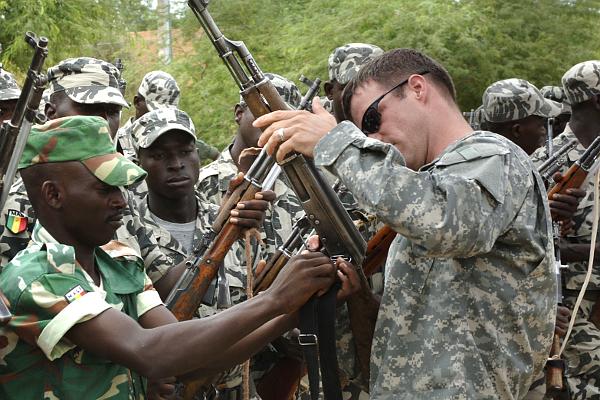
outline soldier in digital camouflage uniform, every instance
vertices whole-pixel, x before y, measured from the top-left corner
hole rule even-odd
[[[561,105],[551,100],[545,99],[537,88],[526,80],[513,78],[495,82],[486,88],[482,97],[483,111],[486,121],[484,128],[503,136],[515,143],[529,155],[546,142],[546,119],[557,117],[561,111]]]
[[[563,132],[571,116],[571,108],[569,104],[564,91],[562,87],[556,86],[545,86],[540,89],[540,91],[544,97],[554,101],[561,104],[562,108],[560,115],[554,119],[553,132],[554,137],[558,136],[559,134]]]
[[[567,71],[561,79],[566,98],[572,109],[572,116],[564,131],[553,140],[554,148],[558,149],[572,139],[576,139],[578,143],[576,147],[568,152],[560,171],[563,175],[571,165],[577,161],[600,131],[600,112],[598,106],[600,99],[600,61],[594,60],[577,64]],[[600,293],[600,275],[594,267],[585,296],[577,315],[573,331],[563,354],[567,362],[566,370],[568,385],[572,393],[573,399],[590,399],[600,397],[600,329],[588,320],[592,309]],[[582,200],[573,218],[574,224],[573,231],[563,238],[560,244],[561,260],[568,264],[568,268],[563,271],[563,288],[564,304],[572,309],[587,272],[593,219],[594,185],[590,174],[582,186],[587,192],[587,197]],[[540,165],[547,157],[545,148],[541,148],[532,155],[533,162]],[[598,245],[596,251],[598,255]]]
[[[360,205],[371,211],[399,234],[392,245],[385,270],[385,288],[378,315],[371,357],[370,399],[511,399],[523,397],[536,374],[542,370],[551,341],[555,312],[556,279],[554,273],[550,218],[544,186],[532,163],[521,149],[501,136],[485,131],[473,132],[458,110],[452,79],[441,65],[417,50],[396,48],[364,66],[346,88],[343,104],[349,120],[336,125],[334,118],[317,106],[314,114],[290,111],[273,113],[256,120],[256,127],[267,127],[258,143],[277,150],[278,160],[291,149],[315,158],[315,163],[333,172],[357,197]],[[282,143],[274,131],[282,127],[290,132]]]
[[[119,90],[117,77],[118,71],[112,64],[93,58],[81,57],[64,60],[48,70],[49,84],[49,101],[46,106],[46,113],[49,119],[71,115],[83,114],[98,115],[112,121],[115,117],[114,112],[116,108],[117,128],[121,106],[128,105]],[[131,196],[125,196],[129,206],[124,211],[123,225],[117,230],[114,241],[108,244],[105,249],[111,254],[119,255],[120,243],[136,251],[128,257],[138,257],[143,260],[147,273],[154,282],[158,281],[173,264],[160,250],[151,232],[147,231],[140,219],[136,204]],[[11,189],[0,218],[2,233],[0,237],[1,264],[5,265],[21,250],[27,246],[36,218],[22,181],[17,179]],[[113,124],[111,134],[116,132]]]
[[[198,156],[195,150],[196,135],[193,122],[185,112],[174,108],[158,108],[143,115],[132,124],[131,131],[135,151],[141,167],[147,170],[148,193],[140,202],[139,207],[140,213],[147,227],[152,229],[162,251],[177,265],[192,255],[193,251],[201,246],[219,210],[217,205],[200,199],[195,192],[199,166]],[[219,269],[218,278],[214,289],[210,288],[209,293],[215,292],[199,307],[198,314],[200,318],[207,317],[246,300],[245,290],[247,281],[246,266],[242,243],[236,243],[228,253],[223,264]],[[220,392],[221,399],[235,398],[239,393],[241,381],[241,366],[221,375],[215,386]],[[252,398],[259,399],[254,392]]]
[[[172,395],[173,389],[171,375],[204,372],[226,368],[256,351],[274,335],[280,334],[292,325],[294,319],[282,315],[296,309],[318,290],[325,290],[333,281],[334,269],[328,258],[319,253],[296,256],[292,268],[301,275],[299,282],[293,283],[287,267],[269,290],[258,298],[212,318],[210,322],[198,320],[181,323],[165,308],[138,260],[111,257],[97,246],[110,239],[119,223],[126,204],[120,188],[144,177],[144,171],[115,151],[106,121],[99,117],[75,116],[57,119],[33,128],[19,166],[22,176],[40,219],[36,224],[30,247],[18,255],[5,269],[0,277],[0,287],[10,301],[13,318],[9,325],[1,328],[0,398],[5,399],[141,399]],[[240,220],[247,217],[240,211]],[[209,341],[217,346],[207,346]]]
[[[5,70],[0,65],[0,123],[4,120],[8,120],[11,118],[16,106],[17,101],[20,95],[21,91],[15,79],[12,74]]]

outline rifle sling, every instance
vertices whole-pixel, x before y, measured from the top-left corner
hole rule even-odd
[[[301,332],[299,339],[304,355],[307,366],[311,400],[318,400],[320,379],[319,372],[320,368],[323,385],[324,400],[342,400],[340,382],[339,383],[336,349],[335,320],[336,294],[340,286],[335,284],[331,287],[327,293],[320,297],[313,297],[300,309],[300,328]]]

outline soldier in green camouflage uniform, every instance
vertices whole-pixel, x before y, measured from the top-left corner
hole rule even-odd
[[[562,82],[566,97],[572,108],[571,120],[563,132],[554,139],[554,148],[558,149],[575,138],[579,143],[560,161],[564,163],[559,171],[564,174],[573,163],[578,160],[585,150],[597,135],[600,129],[600,113],[597,109],[597,104],[600,97],[600,61],[594,60],[577,64],[567,71],[562,78]],[[572,393],[573,399],[588,399],[600,397],[600,329],[588,320],[592,308],[600,293],[600,275],[596,266],[594,267],[590,282],[575,321],[575,325],[563,354],[567,362],[566,372],[568,385]],[[587,197],[580,203],[577,211],[573,218],[574,224],[573,231],[563,238],[560,244],[562,263],[568,263],[568,267],[563,273],[563,288],[564,304],[572,309],[587,271],[590,247],[594,197],[593,181],[591,173],[582,188],[587,190]],[[531,156],[535,164],[540,164],[547,158],[545,148],[541,148]],[[596,251],[598,255],[598,245]]]
[[[525,153],[510,141],[491,132],[473,132],[458,110],[453,82],[440,64],[415,49],[397,49],[386,53],[363,67],[346,89],[343,103],[346,114],[356,125],[348,121],[339,124],[317,104],[315,114],[289,111],[273,113],[256,120],[256,127],[267,127],[258,143],[277,150],[278,160],[291,149],[315,158],[315,163],[333,172],[357,196],[359,203],[399,233],[391,248],[386,267],[385,288],[379,311],[372,350],[370,393],[371,399],[512,399],[524,396],[535,375],[542,369],[552,337],[555,313],[556,280],[554,272],[550,217],[543,183]],[[282,144],[274,131],[280,127],[290,131]]]
[[[0,123],[4,120],[8,120],[11,118],[16,106],[16,104],[21,92],[17,83],[12,74],[5,70],[0,66]]]
[[[557,117],[561,111],[561,105],[551,100],[545,99],[537,88],[525,80],[512,78],[499,81],[492,84],[485,90],[482,98],[484,115],[486,120],[485,129],[500,134],[518,145],[528,154],[532,154],[536,149],[543,145],[546,139],[546,118]]]
[[[49,102],[46,106],[46,114],[50,119],[81,113],[88,113],[112,119],[115,115],[107,113],[117,110],[116,115],[118,119],[121,106],[127,105],[118,87],[118,70],[112,64],[92,58],[81,57],[64,60],[48,70],[49,82]],[[127,256],[131,258],[141,258],[151,279],[156,282],[163,276],[172,264],[161,252],[151,232],[147,231],[140,219],[136,204],[131,196],[127,196],[128,207],[124,211],[124,224],[118,228],[113,242],[107,244],[105,250],[112,254],[119,255],[120,243],[134,250],[134,254]],[[17,179],[11,189],[3,211],[0,217],[2,232],[0,240],[1,265],[5,265],[21,250],[27,246],[36,218],[22,181]],[[111,134],[117,132],[111,128]]]
[[[293,318],[282,316],[286,312],[293,312],[318,290],[325,290],[333,281],[334,269],[328,258],[319,253],[303,255],[292,260],[294,274],[300,274],[298,282],[293,282],[287,267],[268,292],[257,298],[207,321],[201,320],[178,323],[173,315],[165,308],[138,260],[110,256],[97,246],[109,240],[120,223],[126,203],[119,188],[144,178],[144,171],[115,151],[106,121],[99,117],[76,116],[56,119],[32,129],[19,168],[39,218],[32,237],[32,245],[17,256],[0,275],[0,288],[8,297],[13,318],[9,325],[1,328],[0,397],[4,399],[143,399],[147,396],[166,396],[172,394],[173,386],[162,380],[170,375],[205,372],[226,368],[256,351],[274,335],[280,334],[293,324]],[[239,220],[246,218],[241,210]]]

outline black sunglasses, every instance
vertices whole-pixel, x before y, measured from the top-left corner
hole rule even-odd
[[[410,77],[410,76],[415,75],[411,73],[409,77],[390,89],[375,100],[367,109],[363,115],[361,123],[361,131],[367,135],[376,133],[379,129],[381,124],[381,115],[378,110],[378,106],[380,102],[385,96],[403,85],[407,83]],[[416,74],[423,75],[428,73],[430,71],[423,71]]]

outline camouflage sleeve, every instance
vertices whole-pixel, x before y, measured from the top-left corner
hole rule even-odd
[[[47,274],[40,277],[22,289],[17,299],[10,299],[13,306],[14,316],[10,323],[13,329],[21,339],[35,346],[37,344],[49,360],[57,359],[75,346],[63,336],[76,324],[89,320],[111,307],[99,292],[95,292],[90,288],[89,284],[73,275],[63,274]]]
[[[315,149],[315,162],[337,175],[365,208],[402,235],[410,239],[426,256],[468,257],[489,251],[497,238],[512,221],[532,184],[531,169],[497,140],[480,153],[474,145],[459,154],[451,153],[449,159],[438,161],[432,169],[425,171],[414,171],[404,166],[404,158],[396,148],[377,140],[365,137],[351,122],[342,122],[320,141]]]
[[[30,235],[35,223],[35,214],[27,195],[22,179],[17,179],[11,188],[5,204],[0,216],[0,266],[5,266],[14,258],[17,253],[27,247],[30,239]]]
[[[148,275],[144,274],[144,287],[143,291],[136,296],[136,306],[138,318],[140,317],[150,310],[160,305],[164,305],[158,293],[154,288],[151,280]]]

